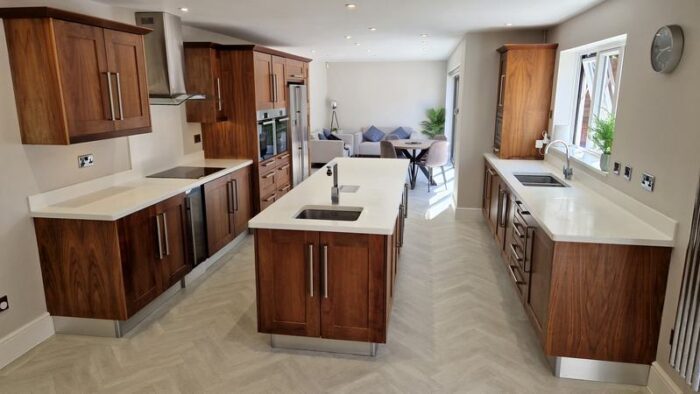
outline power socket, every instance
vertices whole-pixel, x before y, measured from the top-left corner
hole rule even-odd
[[[0,297],[0,313],[1,313],[9,309],[9,305],[8,298],[5,294],[5,296]]]
[[[94,164],[94,154],[86,154],[78,157],[78,162],[79,168],[83,168],[93,166]]]

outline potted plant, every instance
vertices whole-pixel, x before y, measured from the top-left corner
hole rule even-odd
[[[422,133],[432,139],[439,135],[443,135],[445,126],[445,109],[441,107],[439,108],[431,108],[426,111],[427,120],[420,123],[423,128]]]
[[[609,167],[609,162],[615,131],[615,116],[610,116],[606,118],[596,117],[591,128],[591,140],[597,148],[601,150],[600,165],[600,169],[605,172],[607,172]]]

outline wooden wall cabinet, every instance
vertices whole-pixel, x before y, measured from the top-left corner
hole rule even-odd
[[[190,270],[192,265],[187,248],[185,195],[181,194],[116,221],[102,221],[34,218],[39,249],[47,307],[50,315],[59,316],[117,320],[126,320],[184,277]]]
[[[150,132],[151,126],[143,36],[151,30],[45,7],[0,8],[0,18],[4,19],[5,30],[22,140],[23,144],[54,144],[63,145]]]
[[[188,92],[203,94],[207,97],[202,100],[186,100],[187,121],[195,123],[207,123],[220,122],[228,120],[228,105],[223,105],[230,100],[224,87],[233,83],[225,75],[222,69],[221,60],[221,52],[207,43],[203,45],[196,43],[185,43],[184,48],[186,88]]]
[[[494,142],[494,153],[502,159],[540,159],[543,157],[535,147],[535,141],[542,138],[542,132],[548,129],[552,91],[554,66],[558,44],[518,44],[504,46],[498,49],[501,54]]]
[[[258,332],[380,343],[385,343],[397,266],[398,250],[396,231],[393,236],[258,229],[255,234],[256,248],[256,277],[258,324]]]
[[[210,257],[248,229],[247,223],[251,216],[251,208],[252,204],[250,191],[251,179],[251,172],[250,167],[245,167],[230,174],[204,184],[204,195],[207,226],[208,249]]]

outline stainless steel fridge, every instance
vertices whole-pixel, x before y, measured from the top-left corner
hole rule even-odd
[[[292,156],[292,166],[293,186],[296,186],[309,176],[309,171],[308,140],[309,136],[308,127],[308,120],[307,93],[306,86],[301,84],[289,84],[289,105],[291,150]]]

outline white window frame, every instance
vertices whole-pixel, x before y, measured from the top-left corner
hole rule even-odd
[[[571,112],[571,119],[570,124],[573,125],[570,132],[569,141],[575,146],[577,150],[582,150],[581,154],[587,154],[599,157],[602,153],[590,147],[583,147],[579,145],[579,138],[576,125],[578,118],[579,93],[582,73],[580,71],[583,64],[583,57],[589,54],[595,53],[596,59],[596,74],[594,82],[593,99],[591,105],[593,114],[598,113],[600,109],[600,103],[602,95],[601,89],[604,77],[603,73],[602,60],[605,54],[615,52],[619,52],[620,59],[616,77],[617,83],[613,100],[613,114],[616,114],[620,90],[622,72],[624,60],[624,56],[626,41],[615,40],[611,42],[599,45],[594,44],[581,48],[577,54],[578,60],[576,68],[576,73],[575,84],[577,93],[573,101],[573,108]],[[593,116],[589,120],[589,129],[593,120]]]

